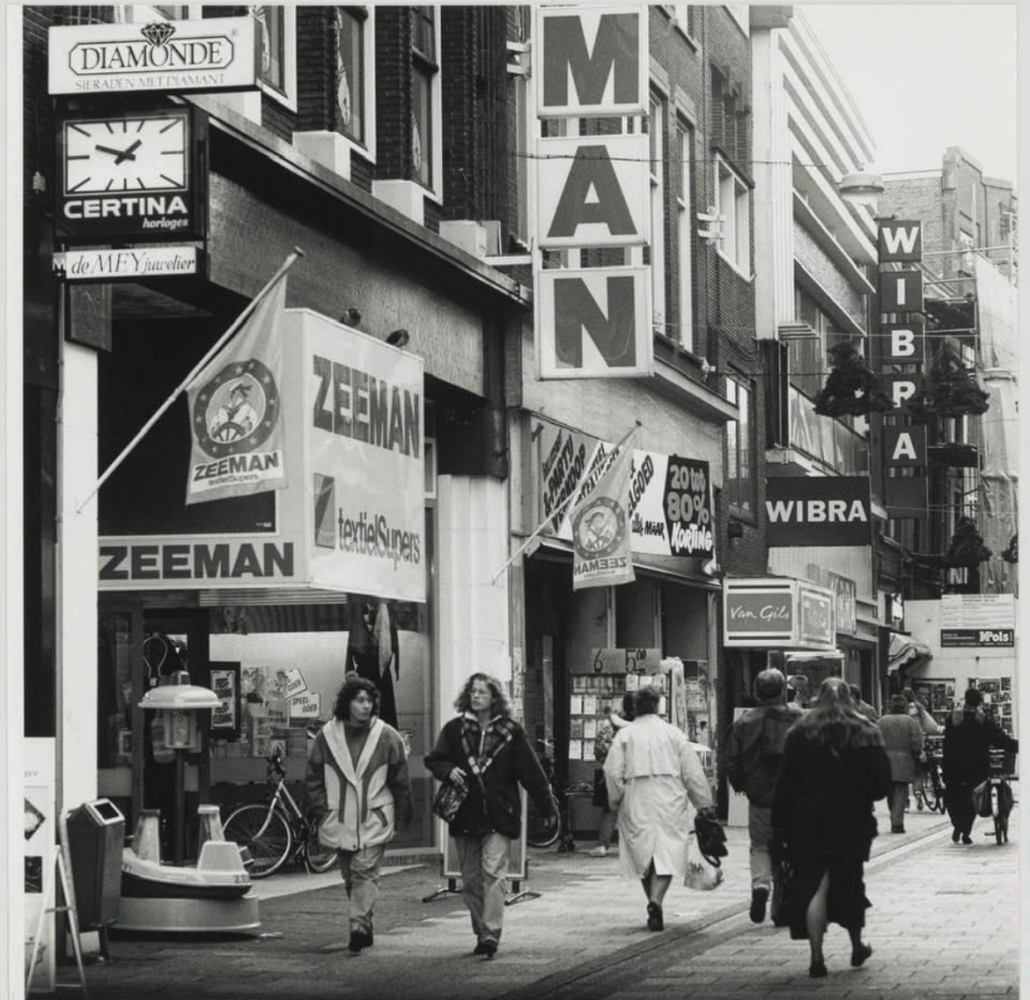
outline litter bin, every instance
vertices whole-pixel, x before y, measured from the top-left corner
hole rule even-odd
[[[78,920],[81,930],[102,929],[117,920],[121,887],[121,875],[125,820],[119,809],[106,798],[84,803],[67,815],[68,849],[72,872]]]

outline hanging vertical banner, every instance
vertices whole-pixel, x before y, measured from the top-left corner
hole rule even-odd
[[[609,460],[607,469],[590,495],[574,507],[570,517],[573,537],[573,590],[622,584],[635,580],[630,551],[630,533],[627,497],[633,456],[631,441],[624,440]]]
[[[287,487],[283,445],[284,427],[280,389],[282,385],[283,329],[286,282],[285,273],[263,298],[241,329],[197,376],[187,389],[191,439],[191,453],[186,500],[187,504],[252,494]]]

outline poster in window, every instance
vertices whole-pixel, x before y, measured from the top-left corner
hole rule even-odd
[[[241,691],[239,663],[212,663],[210,669],[210,685],[219,700],[219,706],[211,711],[211,729],[219,736],[238,737],[240,729],[240,703]]]

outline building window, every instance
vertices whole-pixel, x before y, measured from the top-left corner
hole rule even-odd
[[[251,7],[251,12],[257,23],[259,56],[258,77],[264,92],[296,111],[296,8],[283,5],[258,5]]]
[[[748,381],[730,376],[726,381],[726,393],[727,401],[738,408],[737,418],[727,422],[727,470],[725,484],[725,494],[730,505],[751,512],[754,505],[753,430],[751,414],[752,389]]]
[[[749,5],[745,4],[735,4],[733,5],[725,5],[726,9],[744,33],[749,35]]]
[[[697,11],[695,6],[679,4],[673,6],[673,10],[676,24],[688,37],[693,38],[696,36],[696,21]]]
[[[412,108],[412,162],[414,179],[431,191],[435,185],[434,166],[435,145],[434,138],[434,91],[439,69],[437,60],[436,11],[433,6],[411,7]]]
[[[791,384],[811,399],[822,389],[829,368],[829,352],[838,342],[852,340],[851,335],[841,329],[804,289],[795,285],[795,319],[804,323],[813,331],[813,336],[791,339],[788,344],[788,358]]]
[[[336,8],[337,52],[336,91],[336,109],[338,126],[342,133],[355,141],[364,145],[366,141],[366,84],[365,36],[368,14],[366,8],[348,7]]]
[[[748,187],[721,157],[717,157],[716,214],[723,217],[720,227],[719,253],[743,275],[750,277],[750,197]]]
[[[665,100],[659,95],[652,93],[650,100],[650,112],[648,124],[649,138],[651,229],[650,255],[652,290],[652,314],[654,327],[665,333],[666,307],[665,282],[665,204],[663,178],[665,150]]]
[[[676,236],[678,255],[676,282],[678,293],[678,338],[681,346],[689,350],[693,350],[692,283],[692,238],[691,225],[693,132],[683,120],[678,119],[676,129],[678,176],[676,214]]]

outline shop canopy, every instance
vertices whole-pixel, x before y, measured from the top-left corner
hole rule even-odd
[[[932,653],[929,647],[923,642],[915,637],[891,631],[888,662],[888,674],[893,673],[905,665],[916,665],[932,658]]]

